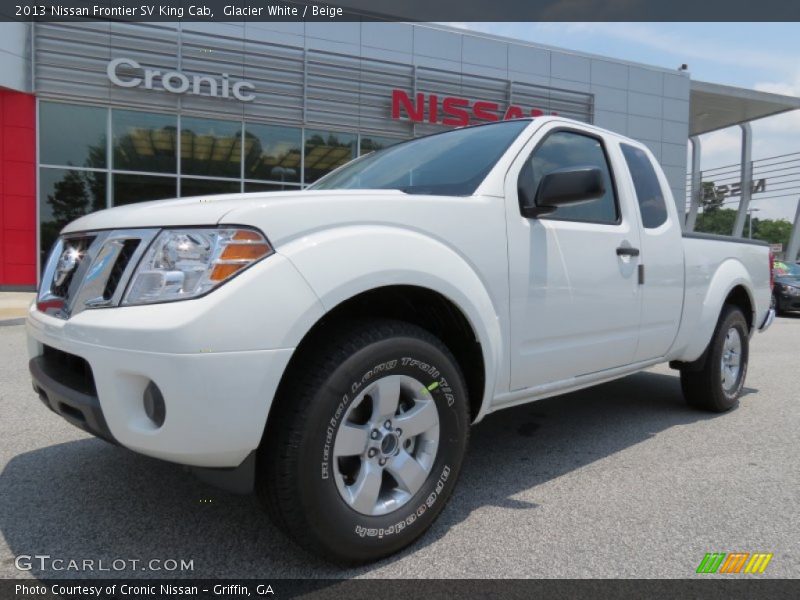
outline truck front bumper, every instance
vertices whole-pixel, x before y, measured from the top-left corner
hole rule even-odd
[[[54,353],[48,349],[47,353],[33,358],[28,362],[34,390],[38,394],[40,399],[48,408],[74,425],[94,435],[112,443],[117,443],[108,427],[95,390],[80,385],[77,379],[83,380],[82,373],[76,377],[76,371],[65,371],[69,366],[52,359]],[[71,381],[73,385],[64,382]]]
[[[237,468],[260,444],[273,398],[299,339],[323,313],[317,297],[288,261],[276,255],[201,299],[152,305],[86,310],[66,320],[43,313],[31,305],[27,320],[29,365],[34,388],[46,405],[71,423],[91,433],[142,454],[194,467]],[[155,386],[160,394],[165,417],[153,419],[153,410],[148,411],[145,392]]]
[[[29,366],[35,390],[48,407],[71,423],[97,436],[150,456],[182,464],[205,467],[238,467],[260,443],[270,405],[283,372],[291,356],[292,349],[198,354],[172,354],[125,350],[76,342],[49,332],[43,321],[53,319],[38,313],[28,319],[29,343],[31,347]],[[145,408],[144,393],[151,381],[156,385],[163,396],[166,417],[160,426],[149,417]]]

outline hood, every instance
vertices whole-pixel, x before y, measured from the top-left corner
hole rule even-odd
[[[72,222],[63,229],[63,233],[110,229],[189,226],[207,226],[217,224],[224,215],[235,208],[240,208],[265,199],[302,194],[302,192],[274,192],[246,194],[237,193],[143,202],[112,208],[91,213]]]
[[[207,226],[219,224],[227,214],[238,209],[266,208],[271,204],[297,204],[298,209],[307,208],[308,200],[320,202],[343,197],[352,198],[368,196],[408,196],[396,190],[322,190],[310,191],[237,193],[144,202],[112,208],[91,213],[72,222],[63,229],[62,233],[97,230],[160,227]],[[242,226],[252,223],[242,222]]]
[[[277,251],[285,244],[314,232],[354,226],[389,226],[424,232],[437,237],[443,237],[442,230],[448,227],[459,227],[462,220],[482,223],[504,215],[504,211],[497,209],[497,201],[488,197],[435,196],[403,193],[397,190],[318,190],[287,192],[265,192],[245,194],[231,194],[139,203],[96,212],[85,216],[64,227],[63,233],[116,229],[169,228],[208,226],[252,226],[263,232]]]
[[[783,275],[785,276],[775,276],[775,282],[796,287],[800,287],[800,276]]]

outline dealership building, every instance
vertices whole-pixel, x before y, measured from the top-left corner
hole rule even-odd
[[[693,81],[687,71],[650,66],[436,25],[374,22],[350,23],[165,23],[0,23],[0,290],[34,287],[41,261],[63,225],[87,212],[124,204],[179,196],[300,189],[351,158],[412,137],[470,123],[523,116],[556,114],[605,127],[646,143],[663,167],[682,213],[684,209],[688,142],[693,136],[800,107],[800,99]]]

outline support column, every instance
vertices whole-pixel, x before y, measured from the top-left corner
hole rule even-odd
[[[684,230],[689,232],[694,231],[695,227],[698,209],[701,203],[702,197],[702,172],[700,171],[701,159],[701,144],[698,136],[691,136],[689,140],[692,148],[692,161],[690,187],[690,203],[689,212],[686,218],[685,223]]]
[[[740,178],[740,202],[732,234],[735,237],[742,237],[743,231],[752,194],[752,175],[753,171],[751,154],[752,144],[752,135],[751,128],[749,123],[742,123],[740,127],[742,131],[741,165]]]
[[[798,257],[798,251],[800,251],[800,200],[799,198],[797,206],[794,222],[787,249],[785,253],[785,259],[787,263],[794,263]]]

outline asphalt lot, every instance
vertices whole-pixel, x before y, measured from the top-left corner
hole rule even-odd
[[[402,554],[356,570],[343,570],[306,555],[272,526],[252,496],[233,496],[202,484],[181,467],[146,458],[91,438],[46,410],[32,392],[27,375],[23,326],[0,326],[0,577],[85,577],[93,574],[46,570],[16,571],[14,556],[41,554],[68,559],[193,559],[194,570],[181,575],[200,577],[473,577],[599,577],[690,578],[706,552],[774,552],[764,577],[800,577],[800,318],[782,318],[753,341],[746,393],[738,409],[721,416],[689,410],[682,400],[677,376],[665,366],[592,389],[496,413],[474,429],[468,459],[453,499],[429,533]],[[121,571],[118,576],[162,576],[168,574]]]

